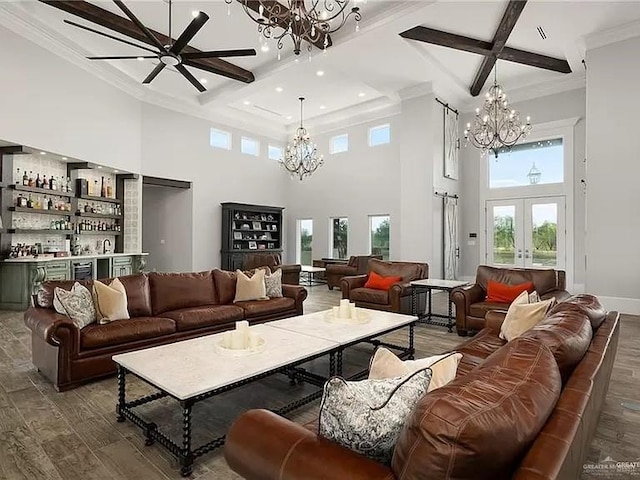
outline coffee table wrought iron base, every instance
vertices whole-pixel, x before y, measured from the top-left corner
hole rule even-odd
[[[192,411],[195,404],[215,396],[279,373],[287,375],[292,384],[305,382],[319,387],[319,390],[273,411],[280,415],[285,415],[322,397],[324,383],[334,375],[343,376],[343,354],[345,349],[360,343],[368,343],[375,346],[383,346],[398,351],[400,358],[414,359],[414,338],[415,322],[409,324],[393,328],[375,335],[376,338],[409,325],[409,346],[405,347],[381,341],[374,338],[365,339],[342,345],[337,349],[305,358],[293,363],[247,378],[188,399],[179,399],[150,382],[130,371],[121,365],[117,366],[118,394],[118,402],[116,407],[117,421],[122,423],[127,419],[142,429],[146,438],[145,445],[150,446],[157,442],[175,456],[179,460],[181,476],[186,477],[191,475],[195,459],[224,445],[225,434],[193,449],[192,440]],[[182,443],[178,444],[159,429],[157,424],[146,420],[133,409],[166,397],[170,397],[176,400],[182,410]],[[126,401],[126,375],[133,375],[158,390],[157,392],[134,400]],[[299,367],[303,364],[322,357],[329,355],[328,378]],[[350,376],[347,380],[363,379],[368,373],[368,368]]]

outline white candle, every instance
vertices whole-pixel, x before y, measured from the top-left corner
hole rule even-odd
[[[231,336],[232,332],[230,331],[226,331],[228,332],[224,332],[222,340],[222,346],[225,348],[231,348]]]
[[[248,348],[254,350],[258,348],[259,342],[260,337],[257,335],[253,333],[249,332],[249,335]]]
[[[349,317],[354,320],[357,319],[357,315],[356,306],[354,303],[350,303],[349,308]]]
[[[349,301],[348,299],[344,299],[340,301],[339,312],[339,318],[341,318],[345,319],[349,318]]]
[[[338,306],[334,306],[333,308],[332,306],[332,313],[334,318],[339,318],[339,308]]]
[[[249,341],[249,325],[248,321],[245,320],[236,322],[236,328],[242,340],[242,349],[247,348]]]
[[[242,331],[238,330],[235,330],[231,332],[231,348],[235,350],[246,349],[245,338]]]

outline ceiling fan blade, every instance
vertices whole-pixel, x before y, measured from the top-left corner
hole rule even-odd
[[[185,53],[181,54],[181,57],[187,59],[219,58],[226,57],[254,56],[257,54],[255,49],[237,49],[235,50],[224,50],[201,52],[189,53]]]
[[[166,51],[165,47],[162,44],[149,30],[146,26],[144,26],[141,22],[126,6],[121,0],[113,0],[114,2],[123,12],[144,34],[154,45],[162,51]]]
[[[115,60],[136,59],[156,59],[159,57],[155,56],[98,56],[96,57],[86,57],[87,59],[92,60]]]
[[[182,64],[179,64],[174,67],[185,77],[185,78],[201,92],[203,92],[207,90]]]
[[[142,83],[144,84],[148,84],[152,82],[155,78],[166,66],[167,65],[161,62],[160,62],[148,76],[144,79]]]
[[[118,41],[150,52],[156,53],[156,51],[144,46],[139,45],[133,42],[128,41],[100,31],[94,29],[74,22],[66,19],[63,21],[68,24],[87,31]]]
[[[207,22],[209,18],[207,14],[203,12],[199,12],[198,16],[193,19],[176,41],[170,49],[170,52],[177,55],[186,47],[191,40],[203,26]]]

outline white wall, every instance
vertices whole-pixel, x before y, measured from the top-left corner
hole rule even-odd
[[[604,298],[606,307],[618,309],[628,313],[640,313],[640,257],[637,246],[640,235],[640,190],[638,183],[640,176],[640,157],[638,153],[637,128],[640,109],[640,70],[638,66],[638,52],[640,48],[640,38],[636,38],[592,50],[587,52],[587,215],[587,265],[586,286],[589,291]]]
[[[585,284],[585,235],[585,194],[580,180],[584,178],[585,138],[586,117],[585,106],[585,88],[515,103],[514,106],[523,116],[530,115],[534,125],[577,117],[581,118],[574,128],[574,153],[573,157],[574,175],[574,245],[567,245],[567,252],[573,251],[574,259],[574,284]],[[461,261],[461,277],[475,277],[477,265],[484,263],[484,259],[480,259],[483,249],[478,237],[475,241],[475,245],[469,245],[474,239],[469,239],[469,233],[477,233],[480,237],[480,229],[484,229],[484,225],[480,225],[480,166],[481,158],[478,150],[470,145],[460,151],[461,186],[460,233]],[[461,136],[466,124],[471,121],[474,113],[466,113],[460,117]],[[478,97],[478,106],[484,99]]]
[[[283,144],[260,136],[252,135],[198,118],[143,103],[142,113],[142,173],[146,175],[193,182],[193,223],[192,264],[194,270],[205,270],[220,266],[221,232],[221,202],[237,202],[279,206],[285,206],[284,182],[288,180],[275,160],[267,160],[267,143]],[[209,147],[210,131],[212,127],[232,132],[233,147],[230,151]],[[240,154],[240,138],[243,134],[260,140],[261,157]]]
[[[5,28],[0,25],[0,44],[2,48],[3,67],[0,77],[0,138],[19,144],[43,149],[85,161],[98,163],[139,173],[141,162],[141,103],[133,98],[60,57],[55,55]]]
[[[144,185],[142,189],[142,251],[149,253],[147,267],[148,271],[171,272],[193,271],[193,258],[192,254],[193,238],[193,224],[192,220],[193,200],[192,190],[148,185]]]

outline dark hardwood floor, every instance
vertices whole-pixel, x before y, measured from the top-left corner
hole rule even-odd
[[[116,382],[113,377],[98,381],[64,393],[58,393],[31,365],[30,331],[23,324],[21,312],[0,312],[0,479],[19,480],[55,479],[60,480],[101,479],[144,480],[178,479],[177,465],[172,456],[159,446],[145,447],[140,430],[129,422],[120,424],[115,422]],[[609,393],[589,456],[589,462],[596,463],[610,458],[616,461],[637,461],[640,453],[640,412],[622,407],[622,402],[640,402],[640,358],[637,354],[637,345],[640,340],[640,317],[624,316],[619,348]],[[196,443],[218,432],[223,433],[228,424],[240,413],[248,408],[263,407],[274,408],[297,396],[302,396],[310,387],[303,385],[290,388],[286,377],[273,377],[197,405],[195,411]],[[416,330],[416,348],[419,356],[429,356],[454,347],[462,340],[455,334],[446,333],[446,329],[421,325]],[[222,480],[239,478],[227,468],[219,450],[196,460],[193,478],[204,480]],[[338,304],[340,292],[329,292],[325,286],[313,286],[305,307],[307,312],[322,310]],[[146,408],[145,413],[163,425],[179,414],[169,399]],[[346,356],[346,370],[362,368],[368,362],[370,347],[357,347]],[[303,422],[312,420],[317,413],[318,404],[314,403],[291,416],[294,421]],[[139,380],[130,383],[132,394],[143,394],[150,389]],[[444,313],[446,309],[445,296],[434,295],[435,310]],[[632,479],[631,474],[617,473],[611,476],[597,478]],[[404,331],[392,335],[394,341],[404,340]],[[584,474],[585,479],[597,477]]]

